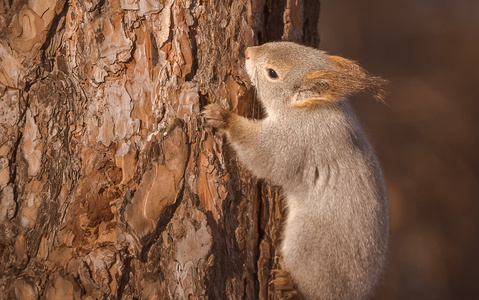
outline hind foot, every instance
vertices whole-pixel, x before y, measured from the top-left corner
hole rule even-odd
[[[271,274],[274,279],[271,280],[269,284],[272,289],[272,291],[276,297],[276,299],[287,300],[305,300],[297,289],[295,284],[290,274],[286,271],[282,269],[275,269],[271,271]]]

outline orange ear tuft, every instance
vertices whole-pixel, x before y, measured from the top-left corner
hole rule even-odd
[[[356,62],[353,61],[339,56],[329,55],[329,58],[332,63],[337,67],[344,70],[353,69],[359,67]]]
[[[291,105],[298,108],[313,108],[320,104],[327,102],[331,102],[340,101],[342,97],[367,90],[372,92],[375,98],[382,101],[384,93],[383,86],[387,81],[379,77],[372,76],[355,62],[351,60],[337,56],[329,56],[333,65],[332,69],[328,70],[314,71],[307,74],[303,77],[301,86],[293,99],[297,99]]]
[[[373,93],[375,98],[380,101],[384,101],[383,99],[385,92],[383,88],[387,81],[379,77],[373,76],[365,70],[354,61],[338,56],[329,55],[330,60],[340,73],[342,73],[341,79],[338,83],[344,95],[349,95],[367,90]]]

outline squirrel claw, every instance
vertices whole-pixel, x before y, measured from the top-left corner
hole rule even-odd
[[[303,299],[300,294],[296,291],[290,291],[288,292],[283,292],[282,300],[303,300]]]
[[[220,129],[226,129],[227,125],[227,121],[229,117],[230,114],[231,113],[219,105],[214,103],[206,106],[204,110],[202,111],[202,115],[205,121],[204,126],[209,127]]]

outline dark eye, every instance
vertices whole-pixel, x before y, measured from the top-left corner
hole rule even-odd
[[[269,77],[273,79],[277,79],[278,77],[278,75],[275,70],[274,70],[270,68],[267,69],[267,70]]]

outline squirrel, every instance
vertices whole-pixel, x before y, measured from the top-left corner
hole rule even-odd
[[[386,260],[389,238],[389,208],[383,176],[378,160],[348,101],[348,96],[366,90],[372,91],[377,98],[382,99],[384,80],[371,75],[352,60],[332,55],[320,50],[290,42],[271,42],[259,46],[247,48],[245,54],[245,67],[258,96],[265,109],[266,117],[260,120],[251,120],[233,113],[214,103],[207,105],[202,112],[206,126],[214,128],[225,134],[240,160],[255,176],[265,179],[281,187],[285,196],[286,215],[281,250],[285,272],[291,277],[299,293],[306,299],[364,299],[371,295],[381,276]]]

